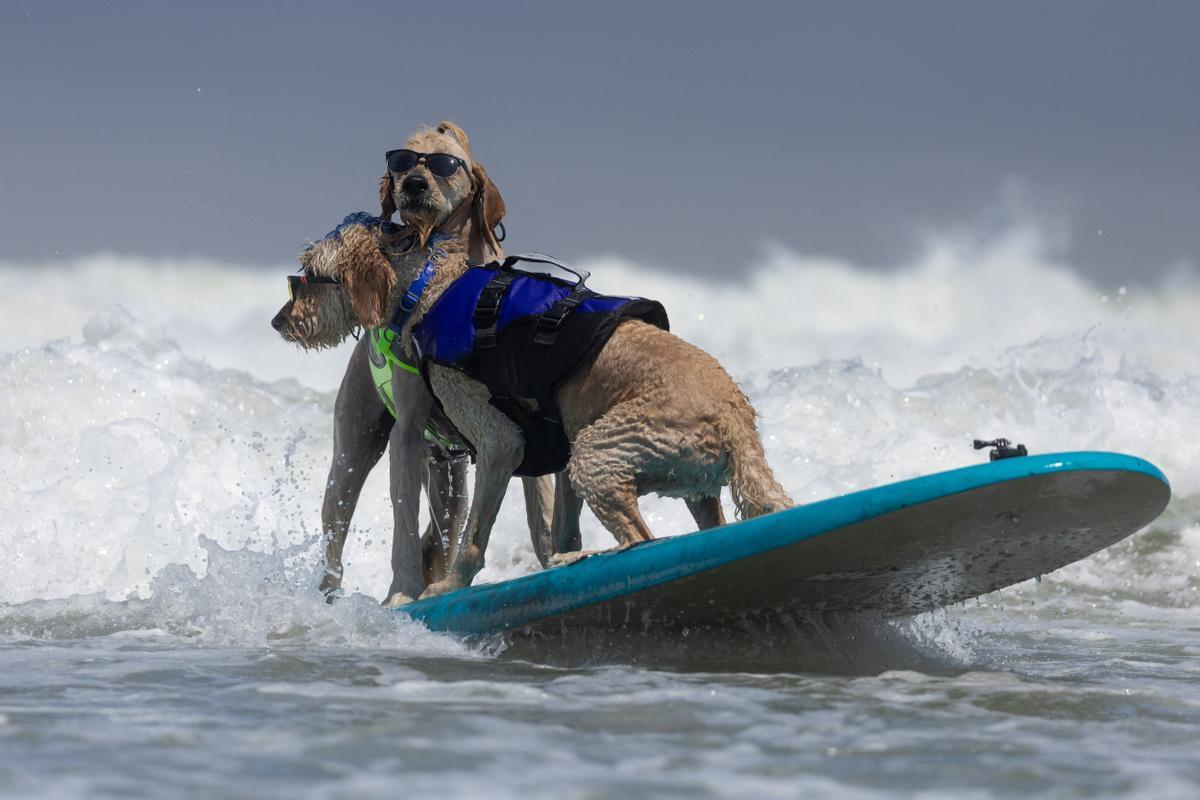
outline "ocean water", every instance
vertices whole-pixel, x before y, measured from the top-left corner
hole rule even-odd
[[[1005,435],[1036,450],[1110,449],[1147,457],[1167,473],[1175,495],[1166,513],[1146,530],[1076,565],[966,604],[909,619],[815,617],[781,640],[749,642],[697,636],[676,641],[564,642],[521,653],[502,639],[468,642],[431,632],[377,605],[388,582],[390,518],[384,469],[368,480],[347,548],[346,598],[330,607],[318,598],[319,503],[329,455],[333,394],[350,348],[304,354],[278,340],[268,321],[285,298],[285,262],[274,267],[106,257],[42,264],[0,264],[0,550],[0,797],[348,798],[430,792],[452,797],[1197,797],[1200,785],[1200,282],[1185,270],[1156,285],[1094,286],[1051,256],[1037,230],[1019,227],[985,241],[933,240],[922,257],[888,272],[776,249],[736,267],[743,280],[697,279],[616,257],[586,263],[598,290],[654,296],[667,304],[675,331],[719,356],[759,409],[768,458],[794,499],[804,502],[982,460],[970,440]],[[516,490],[506,499],[479,582],[503,579],[536,569]],[[659,536],[689,531],[690,518],[680,502],[645,498],[644,515]],[[585,546],[608,547],[608,535],[585,513]]]

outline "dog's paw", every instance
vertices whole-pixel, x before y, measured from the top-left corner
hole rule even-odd
[[[339,570],[337,574],[330,572],[326,572],[322,578],[318,588],[321,593],[326,597],[327,602],[333,603],[334,599],[341,596],[341,575]]]
[[[648,540],[635,540],[623,543],[610,552],[622,552],[654,540],[650,539]]]
[[[429,585],[421,595],[419,599],[425,599],[454,591],[463,587],[453,582],[449,579],[445,579]]]
[[[414,602],[412,598],[400,592],[395,592],[382,603],[383,608],[393,609],[398,608],[409,603]]]
[[[593,550],[583,550],[561,553],[555,553],[549,557],[547,567],[554,567],[567,566],[576,563],[597,552]]]

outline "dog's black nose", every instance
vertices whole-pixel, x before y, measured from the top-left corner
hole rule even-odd
[[[402,182],[402,192],[411,196],[419,196],[429,189],[429,185],[425,178],[415,175],[411,175]]]
[[[281,311],[272,319],[271,324],[276,331],[280,331],[286,323],[286,315]]]

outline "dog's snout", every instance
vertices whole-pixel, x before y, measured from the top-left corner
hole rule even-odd
[[[281,331],[286,323],[287,319],[285,312],[281,310],[277,315],[275,315],[271,321],[271,324],[274,330]]]
[[[419,196],[428,190],[429,185],[426,179],[418,175],[410,175],[402,182],[402,191],[406,194],[412,196]]]

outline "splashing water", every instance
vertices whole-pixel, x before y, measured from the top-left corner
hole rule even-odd
[[[1175,498],[1152,528],[1080,563],[955,609],[906,621],[814,618],[774,650],[696,635],[683,642],[582,641],[575,651],[508,653],[500,640],[468,644],[429,632],[376,604],[388,583],[391,516],[383,466],[367,481],[347,547],[346,599],[330,607],[314,592],[320,565],[319,505],[329,459],[333,394],[350,349],[304,355],[281,342],[267,323],[284,298],[282,274],[216,264],[101,258],[39,266],[0,265],[8,292],[0,301],[0,543],[6,556],[0,600],[0,796],[200,796],[233,792],[321,797],[375,793],[397,782],[461,795],[522,796],[678,791],[717,796],[804,790],[860,796],[997,796],[1065,788],[1065,793],[1187,797],[1200,777],[1189,742],[1200,732],[1200,641],[1193,621],[1200,597],[1200,321],[1200,283],[1184,274],[1158,286],[1098,290],[1046,255],[1035,233],[1019,229],[984,246],[937,243],[920,262],[889,273],[773,250],[739,282],[680,277],[613,258],[588,263],[596,290],[656,297],[668,306],[674,331],[714,353],[747,390],[759,413],[769,461],[794,499],[805,502],[978,461],[969,441],[1003,434],[1036,450],[1109,449],[1146,457],[1170,477]],[[505,579],[536,569],[518,490],[506,497],[480,581]],[[681,502],[646,498],[642,510],[658,536],[686,532],[692,524]],[[585,546],[607,547],[610,537],[586,514]],[[936,776],[912,768],[931,758],[946,767]],[[1148,754],[1135,762],[1107,757],[1121,750]]]
[[[1200,331],[1194,312],[1200,287],[1193,281],[1105,296],[1039,253],[1037,238],[1020,229],[983,251],[964,251],[945,244],[907,271],[880,273],[775,251],[740,284],[673,277],[610,260],[590,265],[598,289],[658,297],[669,307],[677,333],[713,352],[745,386],[760,413],[768,456],[786,488],[803,502],[974,462],[971,438],[1007,435],[1037,450],[1108,449],[1140,455],[1160,465],[1172,481],[1176,499],[1155,530],[1164,547],[1119,547],[1118,552],[1163,560],[1153,582],[1131,579],[1139,563],[1112,563],[1113,578],[1159,602],[1188,606],[1194,602],[1200,467],[1193,457],[1200,433],[1200,355],[1192,345]],[[283,295],[280,276],[197,262],[159,264],[108,258],[43,268],[34,280],[11,280],[4,334],[29,343],[2,355],[7,384],[0,438],[0,510],[13,564],[0,590],[0,603],[100,592],[112,600],[145,595],[155,575],[169,564],[185,564],[201,575],[207,558],[200,536],[223,548],[275,553],[308,542],[307,559],[317,558],[318,508],[329,457],[332,395],[349,350],[304,355],[279,340],[266,324]],[[348,589],[378,596],[386,588],[390,517],[382,467],[367,484],[349,544]],[[515,492],[501,513],[483,581],[511,577],[535,567]],[[691,521],[681,503],[647,499],[646,516],[659,536],[687,531]],[[584,526],[590,545],[605,546],[608,536],[589,517]],[[20,310],[45,306],[53,313],[34,317]],[[99,312],[85,307],[118,299]]]

